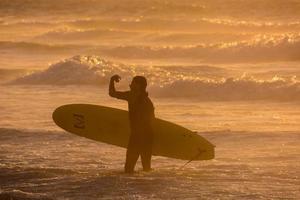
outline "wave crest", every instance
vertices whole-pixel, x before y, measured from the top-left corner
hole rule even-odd
[[[182,98],[191,98],[204,101],[236,101],[259,100],[296,101],[300,101],[300,82],[296,76],[284,77],[275,76],[271,79],[266,80],[258,79],[252,76],[244,75],[238,78],[232,78],[228,76],[233,74],[233,73],[221,68],[209,66],[169,66],[161,67],[131,66],[113,62],[102,59],[96,56],[75,56],[52,65],[48,69],[27,75],[10,82],[10,84],[38,84],[61,85],[68,85],[72,84],[81,85],[99,85],[106,86],[112,74],[119,74],[126,79],[122,83],[124,88],[133,76],[138,74],[146,76],[149,82],[149,90],[153,96],[159,97]]]
[[[106,80],[105,75],[106,69],[108,69],[107,66],[115,67],[111,62],[101,59],[97,59],[93,57],[77,56],[72,57],[74,58],[64,60],[55,64],[51,65],[48,69],[42,71],[36,72],[26,76],[21,77],[9,83],[12,84],[44,84],[57,85],[80,84],[93,84],[102,83]],[[95,66],[100,65],[104,68],[97,67]]]
[[[286,78],[275,77],[270,80],[259,80],[252,77],[248,77],[244,76],[240,78],[227,78],[219,81],[215,80],[178,80],[159,88],[156,88],[155,93],[158,97],[179,98],[194,98],[198,100],[207,101],[241,101],[264,100],[287,101],[300,101],[300,82],[296,80],[296,77]]]
[[[111,56],[125,58],[134,58],[141,59],[139,58],[153,59],[157,58],[164,59],[170,59],[174,58],[181,59],[190,59],[201,60],[202,62],[223,63],[255,62],[284,61],[299,61],[300,59],[299,53],[300,49],[300,35],[293,35],[286,34],[282,35],[276,35],[272,36],[260,35],[256,36],[253,40],[247,41],[234,42],[215,44],[208,44],[181,46],[162,46],[158,47],[142,46],[120,46],[105,50],[102,52]]]
[[[255,36],[252,40],[242,40],[234,42],[215,43],[192,45],[131,45],[120,45],[118,42],[118,46],[101,45],[67,44],[54,45],[38,43],[24,42],[0,42],[0,50],[16,52],[21,51],[27,54],[35,54],[51,53],[68,55],[81,54],[96,54],[100,53],[108,57],[145,60],[168,59],[201,61],[203,63],[246,63],[269,62],[292,61],[300,61],[300,34],[291,34],[265,35],[263,34]],[[78,35],[74,34],[76,38]]]

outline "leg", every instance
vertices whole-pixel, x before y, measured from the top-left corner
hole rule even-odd
[[[132,173],[134,172],[134,168],[135,166],[139,156],[139,152],[133,148],[129,147],[128,148],[126,154],[125,172],[126,173]]]
[[[141,159],[144,172],[145,171],[150,171],[151,169],[151,162],[152,150],[152,146],[150,145],[146,145],[145,149],[144,147],[141,153]]]
[[[150,171],[151,169],[151,154],[147,154],[143,153],[141,155],[142,164],[144,172],[145,171]]]

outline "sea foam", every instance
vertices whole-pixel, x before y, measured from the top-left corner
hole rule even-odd
[[[250,75],[245,75],[237,77],[229,77],[229,71],[221,68],[209,66],[169,66],[165,67],[145,66],[134,66],[108,61],[96,56],[75,56],[52,65],[48,69],[33,73],[16,79],[9,84],[22,84],[39,85],[43,84],[52,85],[87,85],[108,86],[109,78],[114,74],[118,74],[126,79],[122,82],[125,87],[134,75],[143,75],[147,77],[149,84],[149,90],[154,96],[161,97],[184,98],[192,98],[205,101],[234,101],[257,100],[269,100],[296,101],[300,100],[300,83],[296,76],[284,77],[275,76],[271,79],[264,80],[256,78]]]

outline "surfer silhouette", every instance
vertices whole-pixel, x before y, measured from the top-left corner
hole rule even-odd
[[[132,80],[129,91],[116,91],[115,86],[115,82],[119,82],[121,78],[118,74],[111,77],[109,87],[109,95],[112,97],[128,101],[129,118],[130,128],[131,132],[127,148],[126,156],[125,171],[127,173],[134,173],[134,168],[140,155],[144,172],[145,171],[151,171],[152,144],[153,140],[153,130],[152,123],[155,116],[154,113],[154,107],[152,102],[148,96],[146,89],[147,85],[147,81],[145,77],[141,76],[135,76]]]

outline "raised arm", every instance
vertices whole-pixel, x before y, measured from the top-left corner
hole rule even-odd
[[[119,75],[115,75],[111,77],[109,85],[109,95],[112,97],[125,100],[128,100],[129,96],[129,92],[127,91],[123,92],[119,91],[116,91],[114,82],[118,82],[122,79],[121,78]]]

